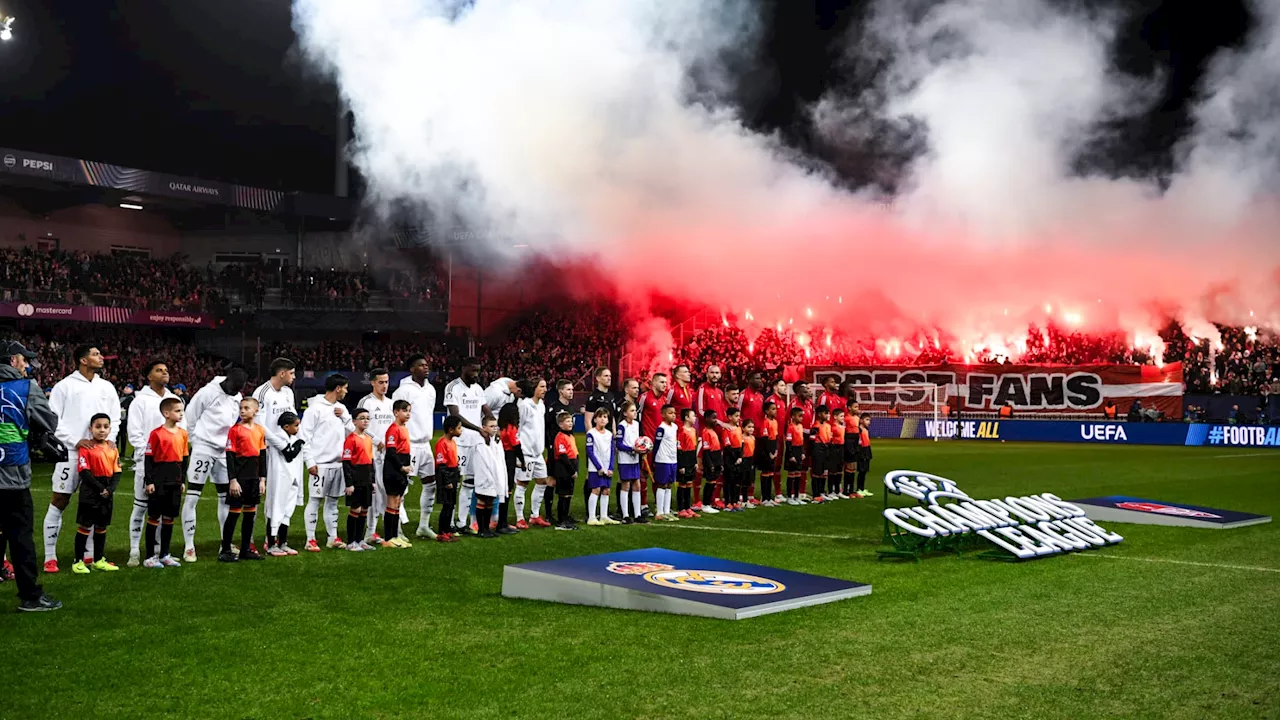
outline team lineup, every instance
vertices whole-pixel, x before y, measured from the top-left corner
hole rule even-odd
[[[282,357],[270,363],[268,379],[246,396],[247,370],[233,365],[198,391],[186,405],[168,389],[168,367],[158,359],[145,366],[146,383],[130,406],[124,424],[133,455],[133,500],[129,523],[129,566],[161,568],[196,562],[197,505],[208,483],[214,486],[221,539],[217,560],[227,563],[300,554],[288,544],[295,511],[303,506],[304,552],[322,553],[318,530],[323,515],[324,547],[352,552],[411,548],[410,536],[449,544],[463,535],[491,538],[540,527],[574,531],[580,526],[569,510],[578,487],[583,489],[587,526],[677,521],[722,512],[865,497],[871,458],[870,417],[859,412],[852,388],[829,379],[816,399],[808,383],[778,381],[766,389],[761,372],[750,373],[743,388],[722,386],[719,367],[706,368],[706,381],[694,389],[687,365],[650,376],[646,391],[631,377],[615,393],[610,370],[600,367],[586,404],[574,408],[572,383],[557,380],[552,398],[545,378],[499,378],[482,388],[478,363],[470,358],[444,390],[445,416],[437,439],[435,424],[436,393],[424,355],[413,355],[393,393],[388,370],[375,368],[368,376],[372,391],[348,410],[348,378],[335,373],[299,415],[292,386],[295,363]],[[57,417],[56,436],[68,452],[54,468],[52,499],[44,520],[44,572],[59,573],[56,550],[68,501],[78,493],[74,574],[119,570],[106,556],[116,490],[123,473],[116,439],[121,419],[115,387],[98,376],[104,360],[97,348],[87,345],[75,349],[77,370],[54,386],[49,405]],[[404,500],[415,480],[419,486],[418,522],[411,534]],[[173,524],[181,523],[183,545],[180,562],[172,547]],[[573,421],[584,415],[585,440],[581,459]],[[339,532],[340,502],[347,507],[345,532]],[[263,532],[254,538],[260,512]]]

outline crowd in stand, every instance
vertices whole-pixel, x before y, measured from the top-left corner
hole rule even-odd
[[[188,388],[198,388],[216,375],[224,360],[215,356],[199,353],[193,343],[172,334],[132,327],[70,323],[29,323],[17,328],[16,333],[2,332],[3,337],[14,337],[38,354],[41,367],[33,373],[41,386],[47,389],[76,369],[71,356],[74,346],[89,341],[94,342],[108,361],[102,375],[114,384],[121,393],[130,383],[136,388],[143,382],[142,371],[150,358],[163,358],[167,362],[171,377],[170,386],[184,385]]]
[[[264,355],[268,357],[288,357],[304,370],[364,373],[375,368],[403,369],[404,359],[416,353],[426,354],[429,367],[433,373],[443,372],[456,366],[456,359],[466,352],[449,338],[425,337],[410,341],[369,343],[365,344],[340,341],[328,341],[307,345],[277,343],[264,347]]]
[[[175,255],[165,258],[153,258],[130,254],[94,254],[83,252],[46,251],[23,248],[0,250],[0,288],[8,298],[154,310],[209,310],[221,307],[223,300],[221,292],[203,281],[201,273],[187,265],[185,256]]]

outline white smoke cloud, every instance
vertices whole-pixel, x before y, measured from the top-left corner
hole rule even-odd
[[[865,120],[916,123],[928,143],[891,210],[838,187],[826,169],[798,156],[775,137],[750,131],[723,98],[736,81],[721,62],[726,53],[751,54],[761,23],[753,3],[674,0],[452,0],[379,0],[376,12],[360,0],[295,0],[295,24],[305,56],[333,75],[358,121],[351,159],[367,179],[373,204],[386,213],[404,205],[492,240],[477,249],[509,254],[512,238],[526,238],[547,257],[591,258],[639,290],[648,281],[667,293],[752,311],[769,326],[822,301],[834,285],[854,297],[872,293],[905,317],[959,329],[1024,319],[1047,304],[1085,314],[1084,324],[1121,323],[1152,301],[1163,301],[1229,320],[1255,305],[1280,306],[1274,275],[1280,251],[1270,232],[1277,215],[1258,153],[1277,142],[1267,99],[1241,100],[1275,84],[1276,23],[1266,24],[1248,48],[1216,64],[1183,169],[1167,194],[1149,180],[1081,177],[1072,164],[1104,122],[1143,111],[1156,97],[1150,88],[1113,70],[1109,58],[1117,17],[1064,10],[1044,0],[950,0],[911,16],[900,3],[882,0],[866,29],[872,48],[892,61],[876,107],[833,92],[813,109],[816,126],[837,141],[866,141]],[[814,320],[831,321],[843,312],[865,321],[869,313],[828,302]],[[1202,302],[1212,285],[1213,308]]]

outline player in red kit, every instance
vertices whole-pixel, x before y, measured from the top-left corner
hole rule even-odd
[[[709,429],[714,430],[723,445],[723,432],[720,423],[726,416],[727,403],[722,390],[719,386],[722,375],[719,365],[709,365],[706,371],[706,382],[699,386],[694,399],[694,409],[698,417],[703,420],[700,424],[700,431],[705,435],[705,431]],[[724,501],[718,497],[719,485],[717,484],[710,493],[706,492],[700,493],[704,503],[710,499],[716,509],[724,509]],[[705,419],[709,410],[714,412],[717,423],[714,427],[709,426]],[[696,477],[694,496],[699,497],[698,489],[700,478]]]
[[[656,443],[656,430],[662,422],[662,407],[667,404],[670,393],[668,386],[668,377],[663,373],[656,373],[651,377],[650,389],[640,394],[637,400],[641,430],[641,435]],[[648,512],[647,499],[647,483],[653,479],[651,452],[641,456],[641,505],[643,514]]]
[[[823,390],[816,401],[815,406],[827,406],[829,413],[833,413],[837,410],[841,410],[847,408],[847,402],[846,395],[840,392],[840,384],[838,379],[833,375],[829,375],[823,381]]]
[[[763,393],[763,378],[761,372],[753,371],[747,377],[747,387],[741,394],[738,405],[742,412],[743,422],[750,421],[754,424],[758,433],[764,416],[763,405],[765,399]]]

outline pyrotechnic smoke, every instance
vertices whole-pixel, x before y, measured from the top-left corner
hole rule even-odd
[[[825,167],[743,125],[726,92],[735,82],[723,59],[750,55],[759,38],[758,8],[748,1],[616,0],[577,3],[564,0],[379,0],[295,0],[295,24],[305,56],[333,75],[358,121],[351,159],[368,181],[371,203],[386,215],[408,211],[436,226],[473,232],[475,253],[511,258],[511,244],[526,242],[547,258],[588,258],[638,297],[648,288],[753,315],[762,326],[789,321],[890,333],[935,326],[955,337],[979,338],[1025,329],[1028,320],[1154,334],[1153,302],[1199,319],[1244,323],[1248,312],[1279,320],[1276,162],[1280,115],[1272,110],[1280,78],[1277,0],[1258,1],[1259,26],[1244,48],[1216,60],[1175,175],[1160,186],[1152,179],[1081,174],[1076,161],[1107,121],[1141,112],[1157,97],[1150,87],[1113,69],[1109,56],[1118,16],[1063,9],[1044,0],[955,0],[928,5],[882,0],[850,50],[851,63],[868,51],[889,63],[875,96],[833,91],[812,109],[814,125],[833,142],[875,143],[866,123],[907,123],[921,133],[927,150],[911,164],[906,184],[891,206],[842,188]]]

